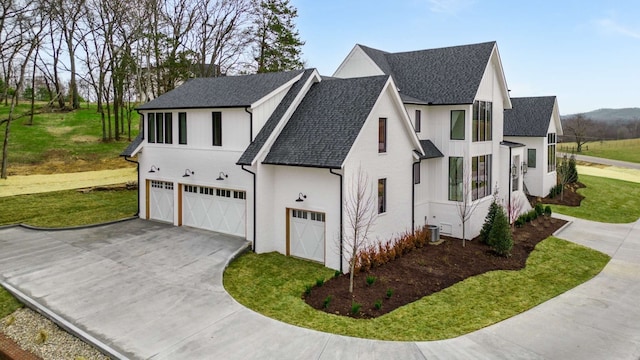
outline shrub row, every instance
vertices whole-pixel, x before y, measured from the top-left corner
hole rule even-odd
[[[549,195],[549,198],[553,198],[561,194],[563,189],[563,185],[562,184],[558,184],[551,188]]]
[[[547,205],[544,209],[542,203],[536,203],[535,208],[526,213],[522,214],[516,219],[515,224],[516,227],[520,227],[524,226],[524,224],[536,219],[540,216],[544,215],[545,216],[551,216],[552,212],[551,207]]]
[[[426,226],[425,226],[412,233],[408,232],[395,239],[391,239],[385,242],[370,245],[360,250],[356,255],[355,272],[366,271],[378,267],[403,255],[411,251],[416,248],[420,248],[424,246],[429,242],[430,233]]]

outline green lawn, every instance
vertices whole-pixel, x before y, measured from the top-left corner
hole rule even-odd
[[[580,207],[572,207],[555,205],[551,205],[553,211],[563,214],[589,220],[611,223],[628,223],[636,221],[640,216],[640,184],[636,183],[601,177],[583,175],[579,175],[579,181],[585,184],[586,188],[577,191],[585,197]]]
[[[133,216],[137,211],[137,190],[97,191],[86,193],[71,190],[65,191],[44,193],[0,198],[0,209],[12,209],[8,211],[0,211],[0,225],[23,223],[35,226],[48,227],[60,227],[84,225],[105,222]]]
[[[33,125],[25,125],[28,118],[21,118],[12,123],[8,159],[10,164],[36,164],[41,163],[52,157],[60,158],[71,161],[76,160],[96,161],[107,158],[116,158],[128,143],[126,134],[120,142],[102,142],[102,128],[100,115],[96,112],[96,105],[87,106],[83,105],[81,109],[71,112],[59,112],[34,115]],[[132,138],[136,136],[138,132],[139,116],[135,113],[132,117]],[[17,108],[16,114],[29,112],[29,104],[20,104]],[[5,118],[9,110],[6,106],[0,104],[0,119]],[[0,141],[4,140],[4,126],[0,136]]]
[[[579,154],[617,160],[640,163],[640,139],[628,139],[624,140],[613,140],[583,144],[583,151]],[[560,143],[558,146],[558,151],[563,152],[570,152],[575,151],[576,145],[575,143]]]
[[[530,257],[526,268],[520,271],[495,271],[470,278],[444,290],[426,297],[375,319],[363,320],[331,315],[311,308],[301,298],[306,284],[314,284],[317,278],[327,279],[333,275],[333,271],[316,264],[275,253],[257,255],[253,253],[245,254],[232,263],[225,272],[224,285],[228,292],[243,305],[272,318],[292,324],[321,331],[350,336],[383,340],[414,341],[434,340],[450,338],[474,331],[518,314],[573,288],[598,274],[610,259],[607,255],[569,242],[552,237],[540,243]]]

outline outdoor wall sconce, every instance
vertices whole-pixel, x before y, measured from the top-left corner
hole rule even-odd
[[[517,172],[518,170],[516,165],[514,163],[511,168],[511,174],[513,179],[514,177],[514,179],[518,177],[518,173]]]
[[[307,196],[301,193],[300,192],[298,198],[294,201],[299,202],[303,202],[306,198]]]
[[[188,177],[195,174],[195,172],[190,170],[191,169],[186,169],[184,174],[183,177]]]
[[[226,179],[224,178],[228,178],[228,174],[225,174],[225,173],[221,171],[219,174],[218,178],[215,180],[220,181],[222,181]]]
[[[154,165],[152,165],[150,170],[147,172],[151,173],[155,173],[157,170],[159,173],[160,169],[161,168],[159,168]]]

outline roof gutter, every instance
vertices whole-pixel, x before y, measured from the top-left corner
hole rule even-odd
[[[339,236],[340,238],[340,272],[343,273],[343,216],[343,175],[335,172],[330,167],[330,173],[340,177],[340,192],[339,196],[340,216],[339,220],[340,224]]]
[[[249,107],[251,106],[246,106],[243,110],[249,114],[250,128],[250,143],[253,142],[253,113],[247,109],[251,108]]]
[[[257,208],[256,204],[257,202],[256,181],[256,173],[249,170],[244,167],[246,165],[241,165],[241,169],[251,174],[252,174],[253,180],[253,241],[252,248],[255,253],[256,249],[256,225],[257,221],[256,220],[257,214],[256,210]]]

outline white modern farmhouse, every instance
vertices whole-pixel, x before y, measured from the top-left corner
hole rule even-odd
[[[544,180],[532,175],[528,149],[536,149],[538,158],[555,151],[546,140],[528,144],[522,137],[505,138],[506,121],[529,121],[531,114],[513,111],[496,43],[485,43],[402,53],[390,53],[356,45],[332,77],[322,77],[315,69],[255,75],[194,79],[138,108],[145,124],[139,137],[121,154],[127,158],[136,156],[139,163],[139,217],[241,236],[252,242],[255,252],[277,252],[316,261],[334,269],[347,270],[345,259],[341,259],[341,240],[347,230],[344,201],[352,194],[358,174],[365,173],[376,199],[378,216],[370,235],[371,240],[386,240],[424,224],[438,225],[442,233],[462,238],[462,225],[457,208],[464,197],[480,203],[466,227],[467,239],[477,235],[495,191],[505,203],[524,197],[523,177],[528,188],[545,192],[555,173],[545,168]],[[545,112],[548,133],[562,133],[554,117],[558,110],[554,100],[554,115]],[[539,159],[534,166],[543,165]]]

